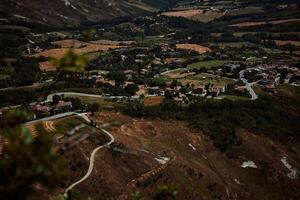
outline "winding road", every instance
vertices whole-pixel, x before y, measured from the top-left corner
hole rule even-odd
[[[114,137],[107,131],[98,127],[101,131],[108,135],[111,139],[110,142],[109,142],[104,145],[98,147],[93,150],[90,157],[90,161],[88,170],[84,177],[82,177],[82,178],[71,185],[65,190],[65,194],[67,194],[67,192],[71,190],[76,186],[87,179],[91,174],[93,170],[94,166],[94,162],[96,153],[101,149],[110,145],[115,141]]]
[[[114,136],[109,132],[104,129],[103,129],[98,126],[96,126],[96,128],[108,135],[110,137],[110,141],[109,142],[94,149],[91,154],[89,161],[89,167],[87,172],[84,177],[72,184],[65,190],[65,194],[67,194],[67,192],[71,190],[76,186],[88,178],[92,172],[94,167],[94,162],[96,153],[102,148],[110,146],[115,140]],[[90,123],[91,121],[85,113],[67,112],[68,113],[63,113],[49,117],[31,121],[26,123],[28,125],[36,123],[36,122],[45,121],[57,119],[69,116],[76,115],[83,118],[87,123]]]
[[[93,170],[94,166],[94,162],[96,153],[101,149],[110,145],[114,142],[115,142],[115,139],[113,135],[107,131],[103,129],[98,126],[95,127],[100,130],[106,134],[110,137],[110,141],[109,142],[94,149],[91,154],[89,161],[89,167],[87,172],[84,177],[83,177],[79,180],[72,184],[65,190],[65,194],[67,194],[67,192],[71,190],[76,186],[87,179],[91,174]],[[73,113],[81,117],[88,123],[92,122],[91,121],[86,114],[87,113]]]
[[[255,100],[258,99],[258,95],[255,92],[252,87],[255,83],[249,83],[247,79],[245,79],[244,74],[246,70],[243,70],[239,72],[240,78],[241,81],[245,84],[245,88],[247,89],[251,96],[251,100]],[[247,70],[250,69],[249,67]]]

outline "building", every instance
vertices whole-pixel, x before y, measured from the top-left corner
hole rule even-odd
[[[71,110],[73,106],[72,107],[72,102],[68,101],[69,102],[66,102],[62,100],[60,101],[56,104],[56,105],[54,110],[60,112],[67,111]]]
[[[216,97],[220,95],[220,94],[225,92],[225,86],[219,86],[213,85],[209,88],[209,92],[212,96]]]
[[[268,92],[273,92],[271,93],[275,92],[275,85],[273,84],[268,84],[264,86],[264,90]]]
[[[39,113],[49,113],[52,109],[51,107],[44,105],[43,105],[36,103],[32,103],[34,104],[30,104],[31,109],[36,112]]]
[[[197,87],[196,88],[194,91],[194,93],[198,94],[202,94],[208,91],[205,90],[205,85],[201,85]]]
[[[148,94],[151,95],[158,95],[163,96],[164,94],[164,92],[160,87],[156,86],[157,87],[152,87],[148,88]]]
[[[189,100],[187,96],[186,95],[179,92],[180,93],[178,93],[174,96],[173,100],[179,103],[185,103]]]

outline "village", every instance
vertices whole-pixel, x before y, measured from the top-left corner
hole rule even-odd
[[[123,82],[119,80],[114,80],[109,78],[108,73],[102,70],[84,73],[79,79],[82,80],[90,80],[95,87],[100,87],[105,93],[90,95],[109,101],[119,101],[122,99],[125,101],[139,100],[147,97],[159,97],[171,99],[180,104],[188,104],[191,98],[221,99],[226,98],[226,94],[231,95],[244,97],[250,101],[251,95],[246,85],[240,80],[235,80],[234,83],[226,84],[202,83],[200,82],[196,85],[187,83],[186,85],[182,84],[180,79],[175,79],[160,83],[140,84],[132,79],[136,74],[136,72],[132,70],[125,70]],[[281,84],[287,84],[291,80],[293,85],[299,84],[299,82],[293,80],[299,80],[300,74],[299,69],[294,67],[289,67],[287,64],[281,63],[269,65],[267,64],[260,64],[254,67],[239,71],[239,72],[243,71],[246,81],[253,87],[261,88],[264,91],[270,93],[276,93],[276,88]],[[77,109],[87,110],[88,106],[73,106],[74,98],[72,99],[64,98],[63,92],[62,95],[55,95],[52,102],[30,103],[29,106],[31,110],[35,112],[37,116],[48,116],[60,113],[67,112]],[[240,64],[225,64],[215,71],[214,73],[222,72],[225,77],[234,70],[240,68]],[[163,76],[164,72],[153,75],[157,78]],[[141,74],[145,75],[149,71],[145,70],[141,70]],[[137,55],[137,58],[144,58],[147,56],[143,54],[144,55]],[[184,73],[191,73],[188,71],[184,71]],[[76,98],[76,93],[72,96]],[[175,69],[180,70],[181,68]]]
[[[114,97],[127,99],[132,97],[135,99],[142,97],[153,96],[159,96],[173,99],[177,102],[183,104],[188,103],[190,98],[208,98],[223,99],[227,96],[239,96],[247,98],[251,98],[251,91],[249,91],[249,87],[258,87],[268,92],[274,93],[280,84],[288,84],[299,85],[299,68],[295,67],[284,61],[269,61],[264,55],[263,59],[257,59],[249,64],[249,60],[253,61],[253,57],[244,57],[240,60],[236,61],[228,61],[226,53],[221,53],[211,54],[212,49],[200,45],[190,44],[159,43],[151,45],[147,47],[135,47],[117,46],[113,47],[110,43],[106,51],[98,57],[91,59],[88,63],[86,72],[78,73],[76,77],[72,77],[72,83],[74,87],[85,85],[84,87],[94,87],[99,89],[99,92],[95,94],[105,98],[113,99]],[[54,55],[51,51],[58,51],[57,45],[64,47],[71,47],[80,50],[87,47],[92,44],[74,39],[63,39],[51,43],[57,46],[47,46],[43,51],[39,51],[43,56],[39,58],[41,61],[39,67],[46,74],[51,74],[54,69],[44,69],[45,64],[50,65],[49,61],[45,61],[49,56]],[[29,104],[36,113],[54,113],[61,112],[72,109],[72,103],[69,101],[65,102],[61,100],[56,105],[46,106],[42,103]],[[57,77],[48,75],[44,83],[53,81]],[[67,75],[59,78],[62,80],[67,81],[71,78]],[[29,56],[36,55],[27,49],[24,50]],[[212,67],[210,65],[215,61],[220,63]],[[134,43],[124,42],[123,44],[131,45]],[[105,47],[109,41],[108,40],[105,45],[100,44]],[[213,60],[205,60],[208,57]],[[50,51],[49,55],[45,53]],[[251,84],[248,88],[247,84]]]

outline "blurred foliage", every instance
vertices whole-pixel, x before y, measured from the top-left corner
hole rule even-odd
[[[154,194],[151,199],[156,200],[167,200],[176,199],[177,195],[177,190],[174,186],[168,185],[159,185],[156,192]],[[141,200],[143,199],[141,193],[137,191],[131,194],[131,200]]]
[[[140,192],[135,192],[131,194],[131,200],[141,200],[142,199],[141,196]]]
[[[57,71],[61,71],[69,73],[81,72],[85,70],[87,59],[84,55],[79,55],[75,53],[72,49],[69,49],[63,57],[59,59],[53,58],[50,60],[53,65],[59,70]]]
[[[176,199],[177,193],[177,191],[175,187],[173,186],[167,185],[163,185],[158,187],[158,192],[154,195],[153,199],[156,200],[167,200]]]
[[[34,138],[30,130],[20,123],[32,118],[24,111],[20,111],[10,110],[2,115],[0,119],[0,169],[0,195],[2,200],[34,199],[39,190],[48,191],[58,186],[64,179],[64,163],[60,160],[58,158],[54,152],[52,146],[52,139],[45,131],[42,124],[35,125],[38,131],[38,135]],[[43,195],[39,195],[40,198]]]
[[[91,40],[95,35],[96,34],[96,30],[94,29],[90,29],[82,31],[82,39],[85,41]]]

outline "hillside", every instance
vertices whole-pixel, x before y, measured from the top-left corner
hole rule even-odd
[[[123,0],[89,0],[85,1],[81,0],[54,0],[50,1],[40,0],[3,0],[0,6],[0,23],[22,23],[35,24],[48,26],[65,27],[69,27],[78,25],[84,22],[96,22],[102,20],[112,19],[118,17],[132,15],[147,12],[152,12],[167,6],[169,2],[174,2],[173,0],[169,1],[156,0],[154,1],[145,0],[141,1],[137,0],[131,0],[127,1]]]

